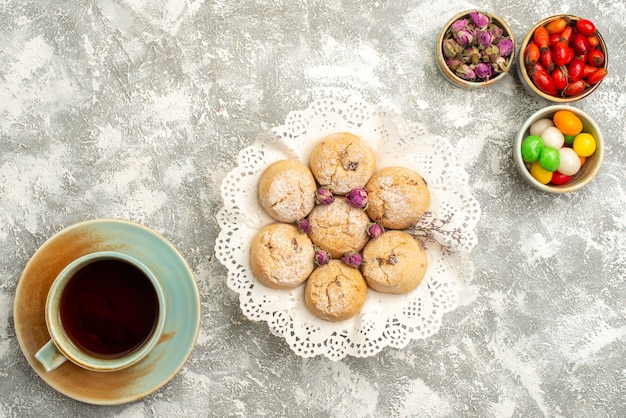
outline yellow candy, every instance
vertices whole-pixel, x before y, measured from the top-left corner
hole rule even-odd
[[[544,169],[538,161],[531,164],[529,170],[532,177],[542,184],[546,184],[550,182],[552,178],[553,173]]]
[[[592,155],[595,151],[596,147],[596,143],[595,139],[591,134],[587,133],[579,133],[574,139],[572,147],[578,156],[583,157],[588,157]]]

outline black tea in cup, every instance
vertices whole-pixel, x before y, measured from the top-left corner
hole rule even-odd
[[[60,306],[60,319],[66,333],[76,346],[94,356],[104,358],[119,358],[141,347],[153,333],[159,316],[159,302],[156,290],[148,277],[138,268],[122,260],[110,259],[102,259],[83,266],[72,276],[62,294]]]

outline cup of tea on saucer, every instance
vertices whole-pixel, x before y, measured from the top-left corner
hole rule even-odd
[[[85,369],[104,372],[124,369],[141,361],[158,343],[166,321],[167,305],[164,290],[156,275],[140,261],[125,253],[114,251],[102,251],[87,254],[78,258],[65,267],[54,280],[47,295],[45,307],[46,325],[51,339],[37,351],[35,357],[48,373],[68,360]]]

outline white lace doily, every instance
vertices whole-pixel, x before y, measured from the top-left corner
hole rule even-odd
[[[242,150],[238,156],[238,165],[224,177],[221,187],[224,206],[217,215],[220,231],[215,247],[216,255],[228,270],[227,285],[239,295],[242,312],[251,320],[267,322],[272,333],[285,339],[293,351],[303,357],[324,355],[332,360],[339,360],[348,355],[359,357],[372,356],[387,346],[402,348],[412,339],[429,337],[439,330],[443,315],[457,306],[460,291],[473,279],[474,269],[469,255],[477,240],[474,230],[480,216],[479,204],[466,188],[468,176],[458,164],[454,149],[447,139],[431,135],[422,124],[408,122],[398,113],[377,105],[371,105],[358,98],[352,98],[344,102],[329,98],[315,101],[305,110],[288,113],[285,124],[264,133],[253,145]],[[385,295],[369,289],[366,302],[360,313],[352,319],[335,323],[316,318],[307,309],[304,302],[304,284],[291,291],[271,289],[259,284],[251,272],[249,261],[250,243],[259,228],[274,221],[260,207],[257,197],[257,186],[260,175],[270,163],[287,158],[296,158],[308,165],[311,149],[323,136],[345,130],[361,137],[376,151],[378,168],[396,165],[408,167],[420,173],[428,183],[431,194],[431,209],[413,229],[426,248],[429,264],[425,278],[417,289],[406,295]]]

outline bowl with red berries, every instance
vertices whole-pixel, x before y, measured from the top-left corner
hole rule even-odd
[[[538,22],[526,35],[520,44],[517,70],[524,86],[531,92],[551,102],[558,103],[570,103],[585,98],[596,90],[608,73],[608,59],[606,45],[594,22],[589,19],[563,14],[546,18]]]
[[[588,113],[569,105],[557,104],[538,110],[527,119],[517,133],[513,149],[513,157],[518,170],[522,176],[529,184],[542,191],[554,193],[564,193],[576,191],[590,183],[600,170],[604,155],[604,142],[601,130],[596,122]]]

